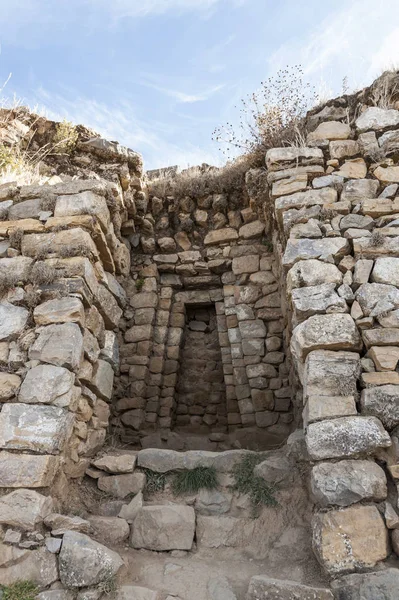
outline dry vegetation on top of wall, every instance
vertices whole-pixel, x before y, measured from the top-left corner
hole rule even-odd
[[[178,199],[188,196],[192,198],[200,198],[212,194],[228,194],[242,188],[245,178],[245,174],[252,165],[249,157],[244,156],[220,168],[214,167],[204,164],[200,166],[189,168],[173,176],[163,175],[149,182],[149,190],[151,195],[162,198],[168,196],[172,196]]]

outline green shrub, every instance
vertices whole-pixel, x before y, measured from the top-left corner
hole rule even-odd
[[[34,582],[28,581],[24,581],[20,580],[8,586],[0,586],[0,591],[3,592],[2,596],[2,600],[34,600],[39,590]]]
[[[263,454],[252,453],[244,456],[241,462],[236,465],[233,471],[233,476],[235,481],[233,489],[243,494],[248,495],[255,509],[261,506],[277,506],[277,501],[274,495],[276,491],[276,487],[267,483],[260,477],[254,474],[254,468],[266,458]]]
[[[140,292],[142,290],[145,280],[144,278],[140,278],[136,280],[135,285],[137,291]]]
[[[78,133],[75,126],[70,122],[64,119],[62,122],[58,123],[56,127],[56,131],[55,135],[53,139],[53,152],[60,154],[71,154],[74,150],[76,146],[78,139]]]
[[[172,482],[172,491],[176,496],[185,494],[196,493],[202,489],[214,489],[218,487],[217,473],[215,467],[208,467],[200,466],[190,470],[184,470],[175,472]]]

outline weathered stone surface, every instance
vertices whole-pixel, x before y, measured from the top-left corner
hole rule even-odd
[[[359,287],[356,293],[356,298],[365,316],[378,316],[395,309],[399,307],[399,290],[394,286],[381,283],[365,283]]]
[[[108,362],[113,368],[115,371],[119,366],[120,355],[119,352],[119,347],[117,335],[112,331],[106,330],[104,333],[104,345],[100,351],[100,358]]]
[[[110,221],[110,214],[104,197],[96,194],[91,191],[82,191],[82,192],[75,194],[60,196],[57,199],[54,211],[54,216],[59,217],[79,215],[95,215],[100,222],[105,232],[106,231]]]
[[[374,567],[380,561],[384,560],[389,552],[388,533],[382,518],[376,506],[357,506],[339,510],[335,510],[324,514],[320,513],[313,516],[313,548],[319,561],[330,574],[337,574]]]
[[[379,418],[386,429],[391,430],[399,424],[399,385],[384,385],[362,390],[361,399],[361,408],[362,414],[374,416]]]
[[[253,537],[256,526],[256,521],[249,519],[243,519],[227,516],[205,516],[199,515],[197,518],[197,524],[196,535],[198,548],[212,548],[237,547],[244,548],[250,544]]]
[[[146,479],[145,474],[137,472],[130,474],[124,474],[112,476],[103,476],[98,479],[98,488],[115,497],[120,498],[124,498],[130,494],[136,494],[141,491],[144,487]]]
[[[164,506],[145,506],[138,513],[132,526],[132,534],[130,542],[131,546],[135,548],[144,548],[157,551],[178,550],[190,550],[193,542],[195,529],[195,513],[193,508],[185,505],[166,505]]]
[[[47,487],[51,485],[58,470],[60,465],[58,457],[49,455],[16,454],[5,451],[0,451],[0,488],[17,488],[21,487],[38,488]]]
[[[122,518],[117,517],[95,516],[90,516],[88,520],[94,532],[93,536],[100,539],[104,543],[112,545],[116,545],[120,544],[129,537],[130,529],[127,521]]]
[[[302,192],[298,192],[294,194],[275,199],[275,210],[280,224],[283,225],[284,220],[284,216],[289,210],[294,209],[302,212],[300,214],[304,219],[306,223],[309,217],[316,217],[320,210],[314,213],[304,212],[307,207],[319,207],[325,204],[334,204],[337,200],[337,191],[332,188],[323,188],[319,189],[315,189]],[[294,218],[294,222],[302,222],[298,221]]]
[[[29,358],[32,360],[37,360],[73,370],[78,370],[83,354],[83,338],[79,326],[75,323],[67,323],[63,324],[51,325],[45,327],[41,332],[29,351]]]
[[[123,564],[121,557],[115,552],[96,542],[85,535],[77,532],[67,531],[64,536],[61,551],[59,555],[59,569],[61,582],[69,588],[85,587],[97,585],[101,582],[115,576]]]
[[[21,384],[21,380],[19,376],[11,373],[0,372],[0,402],[4,402],[15,396]]]
[[[331,591],[325,588],[316,588],[306,586],[294,581],[279,580],[260,575],[251,578],[246,598],[246,600],[335,600]]]
[[[111,398],[113,389],[113,384],[114,372],[111,365],[106,361],[102,360],[98,360],[95,364],[93,368],[93,374],[91,382],[89,386],[95,394],[104,400],[108,402]]]
[[[363,340],[367,348],[374,346],[399,346],[399,330],[395,329],[387,328],[381,328],[377,329],[364,330],[362,333]]]
[[[57,536],[63,534],[67,531],[77,531],[83,533],[90,533],[90,522],[77,516],[70,516],[52,512],[44,518],[44,523],[47,528],[51,529],[53,532],[57,532]]]
[[[248,255],[250,256],[239,257],[233,258],[232,265],[232,269],[234,274],[238,275],[244,273],[254,273],[259,271],[259,255]]]
[[[237,600],[237,597],[233,591],[226,577],[222,576],[212,578],[208,582],[207,589],[209,597],[209,600]]]
[[[124,504],[119,512],[118,517],[125,519],[128,523],[132,523],[143,506],[143,496],[142,492],[138,492],[130,502],[129,504]]]
[[[398,594],[399,584],[399,570],[396,568],[389,568],[376,572],[362,574],[358,573],[345,576],[339,579],[332,581],[331,586],[337,600],[396,600]]]
[[[385,473],[375,462],[363,460],[345,460],[335,463],[321,463],[314,466],[311,475],[311,489],[313,497],[319,505],[324,507],[330,505],[347,506],[365,500],[379,502],[385,500],[387,493],[387,485]]]
[[[72,398],[74,381],[75,377],[73,373],[65,368],[52,365],[39,365],[29,370],[21,386],[18,397],[19,402],[29,404],[53,404],[57,406],[64,407],[69,406]]]
[[[265,228],[265,224],[258,220],[246,224],[239,228],[239,237],[245,239],[251,239],[259,237],[263,234]]]
[[[260,477],[267,482],[273,485],[279,485],[280,487],[285,483],[291,483],[294,470],[293,466],[284,454],[276,452],[277,453],[270,454],[261,462],[255,467],[254,471],[255,475]]]
[[[352,180],[345,182],[343,190],[341,196],[341,201],[349,200],[352,204],[356,204],[360,202],[366,198],[376,198],[379,186],[378,181],[370,179],[358,179],[356,180]]]
[[[9,561],[6,561],[4,565],[0,566],[0,580],[3,585],[10,585],[21,580],[21,573],[24,580],[33,582],[41,588],[45,588],[58,580],[57,558],[45,548],[40,548],[34,551],[28,550],[20,550],[12,547],[8,547],[12,554]]]
[[[375,169],[374,174],[380,181],[386,184],[396,183],[399,182],[399,167],[395,166],[386,167],[386,168],[380,166]]]
[[[286,178],[276,181],[272,185],[272,196],[275,197],[291,194],[307,189],[308,177],[307,173],[298,173]]]
[[[295,147],[287,147],[283,148],[273,148],[267,151],[266,156],[266,165],[268,170],[273,171],[291,167],[291,166],[317,164],[323,164],[324,160],[322,150],[318,148],[309,148],[303,147],[299,148]]]
[[[371,358],[374,363],[375,367],[377,371],[395,371],[397,365],[399,361],[399,347],[395,346],[372,346],[368,352],[368,356]]]
[[[384,257],[376,259],[374,266],[371,276],[372,281],[383,284],[393,285],[399,287],[399,258],[391,257]]]
[[[256,319],[257,320],[243,321],[239,322],[239,328],[241,335],[242,339],[250,338],[248,339],[259,338],[266,338],[266,328],[262,320]]]
[[[51,233],[35,233],[24,235],[22,240],[21,247],[23,255],[33,257],[38,255],[55,254],[64,257],[66,252],[68,256],[81,256],[83,250],[94,257],[98,257],[98,251],[90,233],[78,227]]]
[[[350,133],[350,128],[348,124],[337,121],[326,121],[319,124],[318,127],[307,136],[307,141],[322,140],[345,140],[349,137]]]
[[[166,449],[146,448],[138,452],[137,457],[137,463],[139,467],[147,468],[156,472],[164,473],[178,469],[193,469],[199,466],[203,466],[207,467],[214,466],[216,470],[224,473],[232,471],[235,465],[242,461],[243,457],[250,451],[246,450],[232,450],[221,452],[214,452],[197,450],[182,452]]]
[[[354,140],[338,140],[330,142],[329,147],[330,151],[330,155],[332,159],[341,159],[354,156],[360,152],[360,150],[358,142]]]
[[[374,417],[343,417],[332,420],[327,420],[310,424],[307,429],[306,442],[307,448],[311,459],[320,460],[334,458],[347,458],[370,454],[382,447],[388,447],[392,444],[389,436],[378,419]]]
[[[164,596],[159,592],[155,591],[139,586],[134,586],[126,585],[118,588],[115,596],[116,600],[160,600]],[[173,597],[169,596],[166,600]],[[176,596],[176,600],[180,600]]]
[[[57,589],[52,589],[54,590],[49,590],[42,592],[36,596],[37,600],[74,600],[74,594],[71,590]],[[46,538],[46,548],[47,546],[47,540],[61,546],[63,540],[54,538]]]
[[[122,311],[112,293],[103,285],[98,285],[96,290],[95,299],[95,303],[104,320],[106,327],[112,329],[118,327],[120,319],[122,315]]]
[[[335,265],[327,263],[314,259],[307,260],[300,260],[290,269],[287,275],[287,291],[291,293],[291,290],[305,286],[314,286],[331,283],[339,285],[342,283],[343,275]]]
[[[214,515],[226,513],[230,510],[232,496],[228,494],[222,493],[216,490],[212,490],[202,489],[197,498],[195,508],[199,514],[208,515]]]
[[[79,143],[79,149],[86,152],[90,152],[103,158],[113,160],[126,162],[136,171],[138,175],[141,175],[143,166],[141,155],[127,147],[120,145],[118,142],[110,141],[100,137],[96,137]]]
[[[205,246],[226,243],[238,239],[238,234],[236,230],[231,228],[223,228],[217,230],[211,231],[204,237],[204,242]]]
[[[335,284],[331,283],[325,283],[320,285],[294,289],[292,292],[292,301],[295,317],[299,323],[311,316],[316,314],[333,313],[342,313],[347,312],[347,305],[344,299],[339,297],[335,290]]]
[[[362,179],[366,177],[367,173],[367,166],[363,158],[355,158],[357,159],[347,160],[344,163],[336,173],[337,174],[349,179]]]
[[[344,256],[350,252],[350,248],[347,238],[336,237],[334,238],[312,239],[289,239],[287,243],[282,262],[286,268],[290,268],[297,262],[301,260],[317,259],[324,260],[332,257],[337,258]]]
[[[24,328],[28,319],[29,313],[25,308],[13,305],[6,301],[0,303],[0,341],[7,340],[11,340],[18,336]]]
[[[399,111],[391,109],[385,109],[377,107],[369,107],[356,119],[356,128],[361,132],[367,131],[371,129],[378,131],[391,127],[395,127],[399,125]]]
[[[72,431],[74,416],[64,409],[52,406],[45,406],[9,403],[4,406],[0,414],[0,448],[16,450],[27,450],[42,453],[56,454],[62,450]]]
[[[344,396],[310,395],[307,398],[303,413],[303,419],[305,427],[307,427],[309,423],[315,422],[336,417],[351,416],[358,415],[357,411],[355,399],[353,395]]]
[[[0,498],[0,524],[6,525],[13,527],[19,528],[25,531],[31,531],[35,529],[53,509],[53,502],[51,497],[46,497],[33,490],[25,489],[21,489],[12,492]]]
[[[34,317],[36,325],[46,325],[54,323],[64,323],[71,322],[78,323],[83,327],[85,316],[83,304],[78,298],[70,297],[66,297],[60,299],[50,300],[41,304],[34,309]]]
[[[359,354],[352,352],[339,351],[317,350],[308,354],[305,365],[304,382],[304,396],[329,396],[327,397],[355,395],[356,390],[356,382],[360,372],[360,359]]]
[[[361,237],[353,240],[353,245],[355,257],[356,258],[360,257],[373,259],[386,256],[399,257],[399,236],[392,237],[388,236],[384,236],[382,242],[377,244],[373,241],[372,235],[367,237]]]
[[[134,469],[136,462],[136,455],[133,453],[127,453],[123,454],[107,454],[100,458],[92,462],[92,465],[98,469],[106,472],[115,474],[128,473],[132,473]]]
[[[355,323],[351,316],[347,314],[330,314],[328,315],[316,315],[309,318],[294,329],[291,341],[291,349],[294,356],[297,360],[303,362],[309,352],[319,349],[334,350],[358,350],[361,346],[361,342],[359,333]]]

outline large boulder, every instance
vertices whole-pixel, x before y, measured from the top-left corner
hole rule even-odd
[[[399,111],[392,109],[386,109],[373,106],[367,108],[357,119],[355,124],[359,132],[364,132],[370,130],[376,130],[378,131],[399,126]]]
[[[44,405],[34,405],[18,403],[5,404],[0,414],[0,448],[11,450],[28,450],[40,453],[56,454],[60,452],[71,435],[74,419],[73,414],[62,408]]]
[[[38,365],[28,371],[20,389],[18,397],[19,402],[29,404],[52,404],[62,407],[68,406],[72,397],[75,377],[72,372],[65,368],[52,365]]]
[[[334,580],[331,584],[336,600],[397,600],[399,587],[399,569],[395,568],[390,568],[378,572],[368,573],[358,573],[345,576],[339,579]]]
[[[365,500],[379,502],[385,500],[387,495],[387,483],[385,474],[382,468],[372,461],[360,460],[344,460],[336,463],[319,463],[313,467],[311,475],[311,488],[312,494],[317,503],[323,507],[331,505],[347,506]]]
[[[58,196],[54,211],[54,216],[59,217],[79,215],[95,215],[98,219],[106,232],[109,225],[110,217],[109,210],[107,206],[105,198],[96,194],[91,191],[83,191],[76,194]]]
[[[315,259],[326,260],[330,261],[332,257],[336,259],[344,256],[350,253],[350,245],[346,238],[339,237],[331,238],[315,239],[304,238],[302,239],[289,239],[287,243],[282,262],[283,266],[290,268],[297,262],[301,260]]]
[[[353,352],[322,350],[316,350],[309,353],[306,359],[304,374],[304,395],[306,398],[310,396],[325,396],[330,397],[355,395],[357,387],[356,383],[360,372],[360,354]]]
[[[25,489],[21,489],[12,492],[0,498],[0,525],[5,525],[22,529],[25,531],[33,531],[36,527],[42,523],[46,516],[52,512],[53,508],[53,502],[51,497],[44,496],[33,490]]]
[[[83,303],[77,298],[68,296],[64,298],[49,300],[37,306],[34,310],[34,320],[37,325],[47,325],[55,323],[64,323],[71,322],[78,323],[82,326],[84,326],[85,316]]]
[[[294,581],[280,580],[270,578],[266,576],[259,575],[251,578],[248,591],[246,596],[246,600],[335,600],[331,591],[325,588],[316,588],[306,586]]]
[[[335,290],[336,285],[333,283],[324,283],[320,285],[294,289],[292,292],[292,304],[297,322],[301,322],[309,317],[317,314],[334,313],[344,313],[349,311],[345,300],[338,295]]]
[[[313,530],[313,548],[317,558],[322,566],[331,574],[336,574],[365,569],[374,567],[378,562],[383,560],[389,555],[389,544],[388,531],[385,526],[383,519],[376,506],[365,506],[358,505],[342,510],[335,510],[325,513],[314,514],[312,526]]]
[[[329,283],[340,285],[343,279],[343,275],[336,265],[328,263],[315,259],[311,259],[307,260],[300,260],[290,269],[287,275],[287,290],[289,294],[293,289],[310,286],[316,286]]]
[[[133,548],[145,548],[149,550],[159,551],[176,550],[190,550],[193,542],[195,529],[195,513],[193,508],[185,505],[166,505],[164,506],[145,506],[138,513],[132,525],[132,533],[130,543]]]
[[[59,558],[59,572],[61,581],[63,585],[69,588],[74,588],[94,586],[115,576],[124,563],[120,556],[115,552],[109,549],[85,535],[81,533],[72,531],[67,531],[64,536]]]
[[[378,419],[374,417],[345,417],[313,423],[308,426],[306,437],[306,444],[310,458],[314,460],[319,460],[337,458],[348,458],[371,454],[379,448],[385,448],[391,446],[391,441],[389,436]]]

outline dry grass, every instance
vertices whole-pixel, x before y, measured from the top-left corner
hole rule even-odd
[[[79,244],[71,246],[63,246],[57,250],[57,254],[62,258],[67,258],[79,256],[80,257],[86,257],[90,258],[92,255],[92,251],[86,246],[82,244]]]
[[[4,295],[7,291],[15,287],[19,282],[20,281],[17,275],[13,273],[9,272],[1,272],[0,275],[0,295]]]
[[[196,199],[205,197],[212,194],[229,194],[238,190],[242,189],[245,182],[245,174],[251,166],[251,158],[245,155],[221,168],[211,167],[207,165],[203,165],[199,167],[194,167],[183,171],[175,176],[171,177],[162,176],[154,181],[149,182],[150,195],[162,198],[168,196],[172,196],[178,199],[188,196]]]
[[[54,282],[57,277],[57,271],[54,267],[47,265],[43,260],[37,260],[33,266],[30,273],[30,279],[33,285],[37,286],[44,285],[48,285]]]
[[[17,227],[11,230],[10,231],[9,236],[10,246],[16,250],[20,250],[21,248],[21,244],[24,233],[24,231]]]
[[[374,229],[370,238],[370,242],[372,246],[380,246],[384,243],[385,239],[385,236],[377,229]]]

